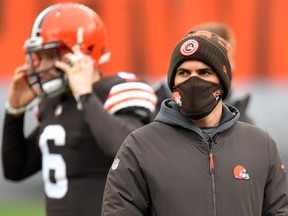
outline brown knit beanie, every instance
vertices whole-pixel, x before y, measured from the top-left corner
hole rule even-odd
[[[177,68],[185,61],[190,60],[197,60],[202,62],[208,65],[217,75],[220,81],[223,88],[223,94],[222,99],[225,99],[229,93],[231,85],[231,81],[232,77],[231,68],[229,57],[231,51],[231,47],[229,43],[225,40],[219,36],[211,32],[201,30],[188,33],[175,47],[171,56],[167,79],[170,90],[173,91],[174,81],[175,76]]]

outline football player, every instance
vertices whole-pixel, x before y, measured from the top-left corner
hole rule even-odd
[[[20,181],[42,170],[46,201],[46,212],[48,216],[99,215],[101,211],[102,195],[108,170],[119,147],[127,135],[135,129],[149,122],[152,113],[155,109],[157,99],[152,88],[133,74],[124,72],[120,72],[113,76],[106,76],[99,71],[99,66],[109,60],[110,54],[107,45],[106,27],[102,20],[96,12],[82,4],[72,3],[60,3],[51,6],[42,11],[37,17],[33,25],[30,37],[25,43],[26,63],[16,69],[10,86],[6,110],[3,135],[2,158],[5,178],[14,181]],[[25,112],[31,108],[35,109],[39,123],[33,132],[26,137],[23,131]]]

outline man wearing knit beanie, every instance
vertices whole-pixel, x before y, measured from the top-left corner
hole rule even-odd
[[[179,106],[180,111],[185,115],[194,120],[200,119],[210,114],[220,101],[222,98],[220,105],[217,107],[221,107],[222,100],[226,98],[229,93],[231,84],[231,67],[229,57],[231,50],[230,44],[222,38],[215,34],[207,31],[199,30],[187,34],[176,46],[173,51],[170,62],[167,79],[168,85],[171,91],[175,100]],[[190,62],[192,67],[185,63],[189,68],[183,68],[179,67],[185,62]],[[195,62],[202,67],[192,70]],[[183,82],[185,84],[179,84]]]
[[[268,133],[250,124],[238,121],[240,113],[236,108],[221,101],[229,94],[231,79],[231,68],[229,60],[229,45],[225,40],[210,32],[196,31],[189,34],[177,44],[171,56],[170,64],[168,72],[168,85],[173,94],[173,98],[164,100],[155,121],[136,130],[127,137],[121,146],[115,158],[107,177],[102,206],[102,216],[115,215],[121,216],[132,215],[150,216],[163,215],[191,216],[208,215],[241,215],[288,215],[288,186],[284,166],[282,162],[275,142]]]
[[[229,57],[231,50],[231,45],[226,41],[222,38],[215,34],[204,30],[199,30],[187,34],[185,38],[180,42],[178,43],[173,52],[172,55],[168,72],[168,85],[171,91],[174,85],[174,80],[177,67],[183,62],[189,60],[197,60],[201,61],[210,66],[220,79],[222,85],[224,90],[222,99],[226,98],[230,90],[231,82],[231,69]]]
[[[218,35],[224,39],[230,44],[232,48],[232,52],[230,52],[230,61],[232,73],[235,68],[235,64],[233,59],[235,44],[235,40],[233,32],[231,28],[227,24],[220,22],[206,22],[208,23],[203,23],[197,26],[193,27],[190,31],[203,30],[209,31],[214,33]],[[251,96],[249,93],[243,96],[239,97],[235,96],[233,89],[233,83],[230,92],[223,102],[231,105],[235,107],[239,110],[241,114],[239,118],[240,121],[246,122],[254,124],[253,118],[247,113],[247,109]],[[158,97],[158,101],[156,106],[156,110],[154,114],[154,119],[160,109],[162,101],[173,96],[168,86],[167,82],[167,78],[166,74],[164,78],[156,82],[153,87]]]

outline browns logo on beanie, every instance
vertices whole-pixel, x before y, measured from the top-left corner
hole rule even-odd
[[[167,79],[168,85],[171,91],[173,91],[174,81],[175,76],[177,68],[185,61],[190,60],[197,60],[202,62],[208,65],[217,75],[223,88],[223,92],[222,99],[225,99],[229,93],[231,86],[231,81],[232,77],[231,68],[229,57],[231,51],[231,47],[229,43],[224,39],[214,33],[202,30],[199,30],[188,33],[175,47],[171,56]]]

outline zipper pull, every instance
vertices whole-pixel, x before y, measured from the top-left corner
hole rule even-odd
[[[209,156],[209,160],[210,164],[209,162],[210,169],[208,170],[210,170],[210,174],[214,174],[214,161],[212,152],[211,150]]]

